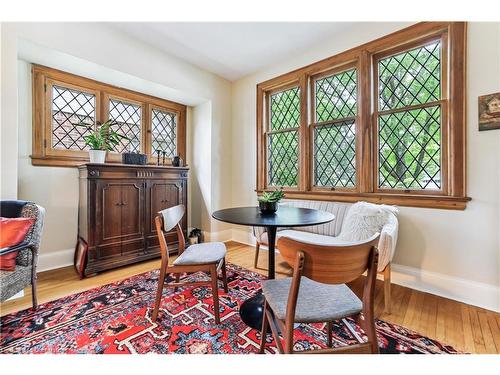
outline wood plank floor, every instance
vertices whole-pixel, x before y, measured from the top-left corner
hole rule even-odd
[[[424,335],[451,345],[458,349],[474,353],[500,353],[500,314],[480,308],[397,285],[393,285],[392,290],[393,307],[391,315],[383,314],[383,284],[379,280],[376,289],[375,308],[376,316],[389,322],[395,323],[416,331]],[[38,293],[39,303],[50,301],[64,296],[123,279],[133,275],[159,268],[159,260],[154,260],[102,273],[94,277],[79,280],[73,267],[68,267],[40,273],[38,277]],[[254,251],[252,247],[234,242],[227,242],[228,250],[227,261],[266,275],[267,252],[262,250],[257,270],[253,266]],[[27,287],[25,297],[1,304],[0,312],[2,316],[31,306],[31,290]],[[290,270],[277,254],[277,277],[285,277]],[[359,294],[362,287],[362,279],[351,284],[352,289]]]

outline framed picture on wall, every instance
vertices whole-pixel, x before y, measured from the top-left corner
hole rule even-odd
[[[88,245],[83,239],[79,238],[75,250],[74,261],[74,265],[76,270],[79,275],[80,279],[84,279],[84,272],[87,260],[87,255]]]
[[[500,129],[500,93],[493,94],[480,96],[478,100],[479,112],[479,131],[498,129]]]

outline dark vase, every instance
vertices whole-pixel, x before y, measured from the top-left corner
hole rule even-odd
[[[172,160],[172,164],[174,167],[178,167],[182,166],[182,159],[178,156],[174,156]]]
[[[277,211],[278,207],[278,202],[269,202],[259,201],[259,207],[262,214],[273,214]]]

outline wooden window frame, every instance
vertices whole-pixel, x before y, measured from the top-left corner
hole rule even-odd
[[[257,150],[256,156],[257,160],[256,191],[260,195],[263,191],[279,188],[267,186],[267,162],[264,114],[266,98],[269,92],[292,82],[299,82],[301,89],[301,113],[308,114],[301,123],[299,158],[299,189],[284,188],[287,197],[293,199],[326,200],[352,202],[363,200],[377,203],[394,204],[404,206],[464,210],[469,199],[466,190],[466,32],[467,26],[465,22],[422,22],[328,58],[258,84],[257,89],[257,122],[256,126]],[[442,50],[447,52],[440,60],[445,79],[441,86],[442,124],[441,166],[443,183],[440,191],[378,189],[378,136],[376,132],[377,122],[375,108],[377,97],[376,59],[383,55],[409,49],[436,38],[442,38]],[[313,96],[313,80],[322,74],[350,64],[357,68],[357,87],[356,152],[356,188],[350,191],[341,189],[314,189],[313,184],[312,135],[315,111]]]
[[[286,189],[291,190],[298,191],[301,184],[300,177],[301,173],[300,150],[302,145],[301,136],[303,129],[303,113],[301,108],[299,108],[300,112],[299,125],[294,128],[288,128],[276,130],[271,130],[270,125],[271,112],[270,97],[275,94],[281,92],[294,88],[298,88],[300,92],[300,96],[302,96],[302,89],[299,81],[293,81],[281,86],[273,89],[268,92],[265,98],[265,128],[264,130],[266,158],[265,163],[265,173],[266,186],[268,182],[269,175],[267,153],[269,136],[275,134],[296,131],[298,136],[298,159],[297,186],[287,186]],[[277,188],[275,185],[273,188]],[[301,104],[302,100],[300,100]]]
[[[310,76],[309,82],[310,102],[309,138],[310,140],[310,169],[311,183],[310,181],[311,191],[322,192],[360,192],[359,184],[361,177],[361,169],[356,167],[356,184],[352,187],[341,187],[319,186],[315,185],[314,177],[315,171],[314,160],[315,156],[314,143],[314,132],[317,127],[339,123],[354,119],[355,123],[355,130],[356,136],[361,130],[359,115],[360,110],[358,98],[360,97],[359,92],[359,75],[358,71],[359,65],[357,60],[338,65],[330,69]],[[351,70],[356,70],[356,115],[352,118],[343,118],[319,122],[316,121],[316,94],[315,85],[318,80],[331,76],[345,72]],[[361,137],[355,136],[355,166],[361,165],[360,157],[361,153]]]
[[[148,164],[156,164],[157,158],[149,152],[151,141],[151,112],[153,107],[177,114],[177,132],[176,147],[178,155],[186,162],[186,106],[178,103],[110,85],[90,79],[44,66],[32,64],[32,99],[33,107],[32,130],[32,152],[30,156],[32,165],[41,166],[75,167],[89,162],[88,152],[86,151],[52,149],[51,131],[52,127],[51,117],[52,99],[52,85],[71,88],[96,95],[96,122],[102,123],[109,118],[109,99],[115,99],[141,106],[141,152],[148,156]],[[121,154],[108,152],[106,158],[106,163],[121,163]],[[171,158],[166,158],[167,163],[171,163]]]

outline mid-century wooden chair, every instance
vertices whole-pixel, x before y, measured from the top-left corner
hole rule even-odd
[[[289,278],[263,281],[262,288],[265,299],[260,353],[264,353],[267,329],[269,325],[280,353],[346,353],[350,352],[363,353],[378,353],[378,347],[374,319],[374,293],[377,270],[378,256],[377,246],[379,235],[378,233],[365,242],[346,246],[325,246],[297,241],[283,236],[277,241],[281,255],[293,268],[293,276]],[[294,352],[294,325],[296,323],[313,323],[326,322],[328,348],[315,350]],[[335,348],[332,347],[332,321],[350,316],[354,317],[361,326],[368,337],[368,342]],[[367,270],[362,301],[345,284],[360,277]],[[284,334],[284,349],[280,340],[278,328]]]
[[[164,287],[172,287],[176,289],[181,286],[188,286],[211,285],[212,289],[214,307],[215,323],[220,324],[219,309],[218,284],[218,272],[221,271],[224,288],[224,292],[228,292],[225,261],[226,249],[225,244],[221,242],[212,242],[190,245],[186,250],[185,245],[185,238],[181,227],[179,223],[184,215],[186,208],[182,205],[178,205],[161,211],[155,219],[156,228],[160,244],[161,258],[160,274],[155,304],[151,320],[156,321],[158,314]],[[169,264],[169,253],[164,233],[171,231],[175,226],[179,244],[179,255],[172,264]],[[200,271],[206,272],[210,274],[210,280],[194,282],[180,282],[180,274],[183,273],[199,272]],[[166,274],[174,273],[176,277],[175,283],[165,283]]]

